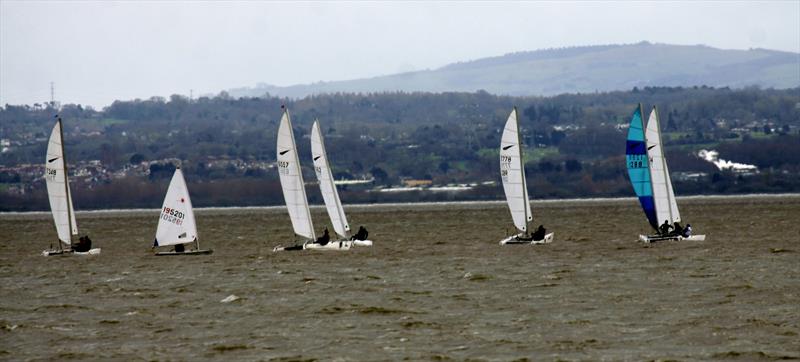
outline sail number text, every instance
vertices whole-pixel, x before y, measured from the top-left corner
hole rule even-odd
[[[628,155],[627,161],[628,163],[628,168],[642,168],[647,167],[647,165],[644,161],[646,160],[646,155]]]
[[[169,207],[163,207],[162,214],[161,218],[166,221],[173,223],[177,225],[181,225],[183,221],[185,215],[184,213]]]
[[[55,169],[50,168],[46,168],[46,175],[45,175],[48,180],[54,180],[57,174],[57,170]]]
[[[279,170],[279,172],[280,174],[289,175],[289,170],[288,168],[290,163],[287,161],[278,161],[277,163]]]

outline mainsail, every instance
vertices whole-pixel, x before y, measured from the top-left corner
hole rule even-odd
[[[516,106],[509,116],[507,121],[501,138],[500,157],[500,168],[502,183],[514,224],[518,229],[524,232],[528,231],[527,223],[533,219],[527,190],[521,146],[518,128],[517,111]]]
[[[277,146],[277,162],[280,180],[286,204],[294,231],[298,235],[312,240],[316,239],[311,218],[296,146],[288,110],[284,110],[278,131]]]
[[[657,219],[659,225],[666,220],[671,224],[680,221],[680,216],[675,198],[667,165],[663,150],[660,128],[656,108],[654,107],[650,114],[646,128],[645,135],[649,165],[651,175],[653,196]]]
[[[311,148],[315,173],[318,180],[327,211],[333,225],[335,231],[341,238],[349,238],[348,234],[350,229],[336,188],[334,182],[331,169],[328,161],[323,139],[318,121],[315,121],[312,128],[311,139]]]
[[[656,229],[659,225],[656,212],[651,181],[651,173],[648,160],[647,147],[642,119],[642,109],[641,104],[633,113],[630,124],[626,144],[626,163],[630,180],[636,194],[651,226]]]
[[[162,207],[156,234],[155,246],[163,246],[190,243],[196,241],[197,235],[196,224],[191,202],[186,184],[181,169],[176,169],[168,188]]]
[[[64,155],[62,122],[59,117],[49,138],[45,163],[46,172],[45,177],[49,200],[58,236],[61,241],[67,244],[71,244],[71,235],[78,235],[78,230],[71,198],[71,194],[68,181],[67,170],[67,166]]]

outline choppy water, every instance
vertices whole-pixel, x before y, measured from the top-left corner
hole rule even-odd
[[[159,212],[78,213],[79,226],[104,250],[99,257],[43,257],[39,254],[56,235],[49,214],[0,214],[0,359],[134,359],[361,360],[436,359],[627,360],[678,359],[770,360],[800,357],[800,196],[680,200],[684,218],[709,237],[705,242],[670,242],[646,245],[635,242],[637,234],[647,232],[644,217],[633,199],[534,203],[535,218],[557,234],[553,245],[500,247],[497,243],[511,229],[509,213],[503,204],[403,205],[348,208],[351,226],[366,225],[376,246],[343,253],[309,252],[271,253],[272,246],[292,242],[288,217],[282,209],[208,210],[197,213],[202,246],[216,249],[212,256],[154,258],[149,251]],[[324,210],[314,210],[317,229],[323,228]]]

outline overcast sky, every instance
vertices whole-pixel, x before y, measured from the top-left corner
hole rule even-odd
[[[266,83],[281,85],[370,77],[405,71],[437,68],[446,64],[519,51],[568,46],[631,43],[642,41],[687,45],[700,44],[729,49],[766,48],[800,53],[800,1],[622,2],[367,2],[154,1],[150,2],[62,1],[30,1],[0,0],[0,104],[31,104],[50,100],[50,82],[55,82],[56,100],[104,107],[116,99],[148,98],[155,95],[217,93],[223,89]]]

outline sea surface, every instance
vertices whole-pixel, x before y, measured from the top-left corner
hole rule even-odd
[[[307,251],[272,253],[273,246],[295,243],[287,213],[281,208],[207,209],[196,213],[202,248],[214,248],[213,256],[154,257],[151,251],[159,210],[77,212],[81,235],[88,233],[103,253],[98,256],[42,257],[41,253],[57,236],[49,213],[0,214],[0,360],[378,360],[743,360],[800,359],[800,195],[743,197],[699,197],[679,199],[683,220],[692,224],[696,234],[707,234],[706,242],[638,243],[637,235],[650,231],[635,199],[533,202],[535,222],[555,232],[555,243],[542,246],[501,246],[497,243],[513,229],[507,207],[502,203],[462,203],[360,206],[345,208],[353,230],[365,224],[375,245],[344,252]],[[316,230],[329,224],[323,208],[313,208]]]

